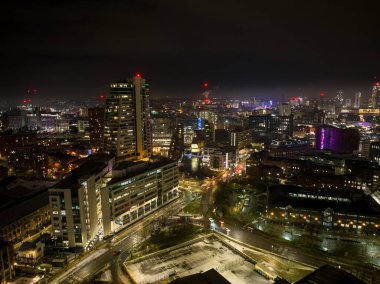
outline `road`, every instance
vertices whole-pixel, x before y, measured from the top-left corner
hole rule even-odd
[[[90,255],[83,259],[73,267],[69,267],[58,276],[55,276],[53,281],[49,281],[49,283],[62,283],[66,284],[71,283],[80,283],[91,280],[96,274],[98,272],[109,264],[112,275],[112,283],[125,283],[120,277],[120,272],[118,264],[122,264],[131,250],[143,240],[142,236],[143,229],[162,216],[174,214],[183,208],[186,204],[186,203],[181,196],[166,206],[148,215],[142,220],[141,220],[114,236],[115,240],[110,248],[107,242],[99,245],[97,249],[99,253],[95,252],[94,255]],[[119,250],[121,252],[119,256],[115,256],[114,252]]]

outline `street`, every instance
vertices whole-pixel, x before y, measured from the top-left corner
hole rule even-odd
[[[55,275],[53,280],[48,283],[80,283],[92,280],[95,275],[106,266],[110,264],[110,268],[112,275],[112,279],[113,283],[126,283],[120,280],[119,272],[120,272],[118,264],[122,264],[130,251],[140,243],[142,239],[141,234],[144,228],[150,224],[153,221],[165,215],[175,214],[185,206],[186,202],[180,197],[164,207],[148,215],[143,219],[118,233],[114,237],[116,240],[111,247],[107,247],[108,243],[107,241],[98,246],[99,254],[95,257],[92,255],[87,256],[74,266],[71,265],[61,272],[61,275]],[[113,251],[120,251],[119,256],[114,256]]]

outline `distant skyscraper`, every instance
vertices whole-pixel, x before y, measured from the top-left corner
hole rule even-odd
[[[90,146],[98,150],[103,148],[104,138],[104,107],[96,107],[94,108],[90,108],[88,109],[90,140]]]
[[[356,108],[360,108],[361,104],[361,92],[356,92],[355,94],[355,98],[354,107]]]
[[[335,98],[335,105],[341,107],[343,105],[344,101],[343,92],[342,90],[338,90],[336,95]]]
[[[373,86],[371,98],[369,100],[369,107],[374,108],[380,108],[380,83],[378,82]]]
[[[146,158],[151,154],[151,131],[150,120],[149,97],[149,86],[139,73],[131,79],[110,84],[110,95],[106,97],[105,110],[105,126],[104,130],[105,150],[106,151],[115,155],[118,161],[125,160],[132,160]]]

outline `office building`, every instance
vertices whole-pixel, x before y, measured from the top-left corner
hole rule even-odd
[[[102,212],[104,234],[107,235],[118,231],[130,224],[142,218],[147,214],[166,204],[170,201],[178,197],[179,172],[177,162],[161,157],[155,157],[149,161],[141,161],[133,162],[127,161],[119,163],[114,169],[112,173],[112,179],[101,190]]]
[[[235,147],[229,146],[208,145],[203,147],[203,151],[202,152],[203,156],[202,161],[203,165],[207,167],[212,170],[221,171],[226,169],[230,169],[231,167],[235,166],[236,160],[236,151]]]
[[[58,246],[67,247],[85,247],[89,241],[95,237],[99,231],[100,215],[101,210],[100,195],[100,190],[104,183],[107,175],[112,169],[114,162],[114,158],[105,154],[98,154],[89,157],[81,166],[71,172],[70,175],[49,189],[49,199],[53,237],[55,238]]]
[[[238,150],[239,150],[251,144],[252,140],[252,129],[243,129],[239,128],[241,129],[236,129],[230,132],[230,145],[234,147]]]
[[[106,97],[105,108],[105,125],[104,129],[105,147],[105,151],[116,156],[117,161],[142,159],[150,157],[152,144],[151,140],[150,112],[149,101],[149,86],[139,73],[131,79],[124,81],[119,81],[110,85],[110,95]]]
[[[254,139],[260,142],[264,142],[269,144],[271,140],[276,139],[282,139],[287,137],[291,137],[293,134],[293,115],[287,116],[279,116],[271,114],[269,115],[253,115],[249,117],[249,121],[248,125],[252,130]]]
[[[175,121],[170,118],[156,118],[152,120],[152,150],[154,155],[160,155],[166,157],[168,157],[173,134],[175,127]],[[182,139],[183,141],[183,136]]]

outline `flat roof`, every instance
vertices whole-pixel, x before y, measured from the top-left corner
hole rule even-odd
[[[32,213],[37,210],[46,206],[49,204],[48,194],[48,190],[46,189],[41,192],[27,199],[22,202],[18,203],[11,207],[7,209],[0,212],[0,228],[4,227]]]
[[[143,173],[174,163],[176,163],[176,161],[161,157],[154,160],[149,161],[129,162],[122,162],[117,165],[114,169],[114,170],[125,171],[122,176],[115,177],[111,179],[108,183],[108,185],[111,185],[120,181],[137,176]]]
[[[68,188],[73,189],[79,188],[82,184],[79,184],[79,179],[87,178],[101,171],[106,167],[108,162],[114,157],[107,155],[100,154],[98,155],[91,156],[86,159],[86,161],[77,168],[72,171],[57,184],[51,188],[64,189]]]

